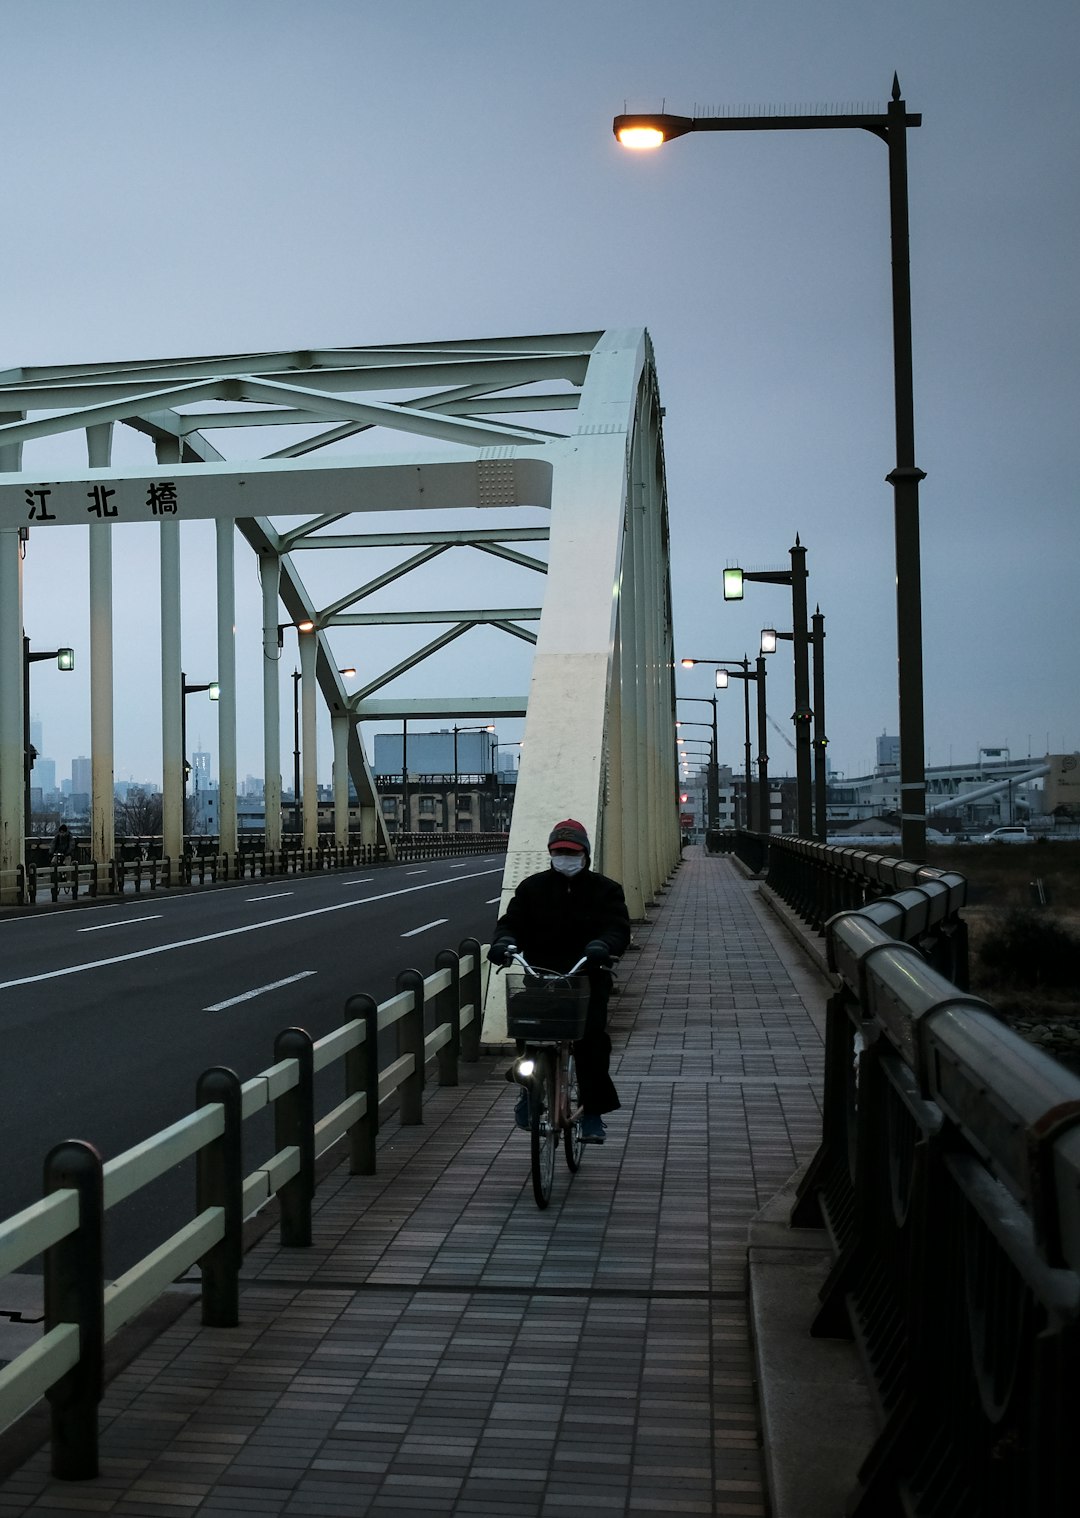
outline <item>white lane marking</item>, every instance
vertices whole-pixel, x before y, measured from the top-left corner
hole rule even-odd
[[[469,867],[469,863],[461,863],[450,866],[452,870],[457,870],[464,869]]]
[[[265,894],[250,898],[245,898],[245,902],[260,902],[292,896],[294,893],[293,891]]]
[[[439,880],[380,894],[375,896],[291,914],[285,917],[272,919],[182,940],[142,950],[41,973],[0,982],[1,990],[67,976],[222,939],[265,929],[273,929],[289,923],[354,907],[366,905],[420,891],[445,887],[447,882]],[[472,876],[463,876],[462,881],[498,872],[493,869],[479,872]]]
[[[353,878],[339,882],[339,884],[346,885],[350,885],[368,883],[372,883],[374,877],[366,877],[364,878]]]
[[[449,920],[445,918],[441,918],[429,922],[412,930],[401,933],[400,936],[404,938],[415,936],[432,928],[443,924]]]
[[[501,896],[496,896],[498,897],[488,899],[485,903],[486,905],[499,904],[501,901]]]
[[[103,930],[119,927],[123,927],[139,923],[160,919],[164,914],[152,914],[136,918],[129,918],[122,921],[80,928],[75,931],[82,933]]]
[[[317,971],[304,971],[243,993],[202,1009],[208,1012],[221,1011],[260,995],[294,983],[308,977],[316,975]]]
[[[406,875],[414,875],[423,873],[427,873],[427,869],[416,869],[414,870],[405,871]]]

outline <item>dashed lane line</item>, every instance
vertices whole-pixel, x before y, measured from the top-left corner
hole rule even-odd
[[[442,925],[449,920],[445,918],[433,920],[418,927],[399,934],[403,938],[413,937],[434,927]]]
[[[233,997],[211,1005],[202,1010],[209,1012],[222,1011],[246,1001],[317,974],[317,971],[307,970],[239,994]]]

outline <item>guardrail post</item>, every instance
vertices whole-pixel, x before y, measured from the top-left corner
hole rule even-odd
[[[363,1091],[366,1097],[365,1115],[350,1129],[350,1174],[369,1175],[376,1172],[376,1138],[379,1128],[379,1101],[378,1008],[374,998],[366,994],[355,994],[346,1001],[345,1010],[347,1017],[363,1021],[365,1026],[365,1039],[345,1055],[346,1096]]]
[[[422,1123],[423,1093],[425,1082],[425,1005],[424,978],[420,971],[409,969],[399,973],[396,980],[397,993],[412,993],[412,1008],[401,1020],[403,1053],[412,1053],[414,1061],[413,1073],[400,1085],[399,1119],[403,1126]]]
[[[454,950],[439,950],[435,957],[436,971],[448,970],[450,974],[450,984],[445,991],[438,994],[435,1003],[435,1025],[448,1022],[451,1028],[450,1040],[440,1048],[437,1055],[438,1069],[438,1081],[440,1086],[456,1086],[458,1082],[458,1066],[461,1042],[459,984],[460,973],[458,956]]]
[[[479,1056],[482,1015],[481,995],[482,981],[482,950],[480,942],[474,938],[465,938],[460,942],[458,951],[459,961],[471,956],[472,969],[459,977],[458,985],[459,1007],[459,1020],[461,1006],[472,1004],[473,1017],[460,1033],[460,1048],[461,1058],[469,1062],[477,1061]]]
[[[44,1266],[44,1325],[46,1333],[62,1323],[78,1324],[80,1343],[79,1362],[46,1392],[51,1406],[52,1475],[62,1480],[83,1480],[98,1476],[98,1406],[103,1395],[104,1329],[103,1182],[101,1156],[91,1144],[81,1141],[66,1141],[55,1146],[45,1158],[44,1189],[46,1196],[62,1189],[75,1189],[79,1202],[79,1224],[75,1231],[46,1251]]]
[[[202,1148],[196,1157],[196,1209],[198,1213],[218,1205],[224,1209],[224,1237],[198,1260],[202,1275],[202,1325],[231,1328],[239,1323],[239,1273],[242,1259],[243,1175],[241,1132],[242,1116],[241,1082],[235,1072],[225,1067],[212,1067],[201,1074],[196,1084],[196,1108],[219,1102],[224,1110],[224,1130],[221,1136]]]
[[[274,1105],[275,1146],[277,1151],[293,1145],[299,1149],[299,1171],[278,1192],[281,1210],[280,1242],[283,1247],[309,1247],[312,1241],[312,1202],[315,1190],[314,1167],[315,1163],[313,1067],[312,1039],[307,1031],[297,1026],[280,1031],[274,1042],[275,1063],[294,1058],[298,1065],[298,1080],[295,1086],[278,1097]]]

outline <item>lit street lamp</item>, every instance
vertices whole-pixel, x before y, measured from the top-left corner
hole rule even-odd
[[[919,521],[919,483],[926,475],[915,463],[906,128],[921,126],[921,114],[908,114],[896,75],[886,112],[708,117],[693,118],[666,114],[620,115],[612,122],[616,137],[628,147],[647,148],[695,131],[861,129],[885,141],[888,153],[893,333],[893,362],[896,464],[887,477],[894,490],[894,512],[900,748],[901,844],[905,858],[920,861],[925,858],[926,819]]]
[[[809,698],[808,642],[806,582],[806,551],[797,534],[795,544],[790,550],[791,568],[785,571],[745,571],[735,566],[724,570],[723,589],[725,600],[742,600],[744,581],[785,585],[790,586],[792,594],[794,664],[795,709],[792,719],[795,727],[796,751],[797,833],[804,837],[812,836],[811,741],[812,714]],[[775,651],[775,641],[772,649],[761,648],[762,654]]]
[[[813,652],[813,737],[814,763],[814,833],[818,841],[827,842],[827,786],[826,751],[828,740],[825,733],[824,717],[825,707],[824,664],[824,618],[817,607],[812,619],[812,630],[804,635]],[[781,632],[771,628],[761,630],[760,652],[764,656],[776,651],[778,640],[795,641],[794,632]]]
[[[710,705],[712,709],[711,731],[712,745],[712,753],[708,773],[708,825],[710,830],[717,830],[719,826],[719,788],[718,755],[717,713],[715,696],[704,698],[677,696],[676,701],[692,701]],[[704,726],[708,728],[711,724],[701,724],[691,723],[692,726]],[[678,720],[677,728],[688,724]]]
[[[744,808],[743,827],[752,830],[751,783],[751,741],[749,695],[749,681],[755,681],[757,686],[758,764],[758,830],[769,832],[770,810],[768,784],[768,761],[766,741],[766,661],[760,654],[757,659],[754,672],[750,671],[748,658],[744,655],[742,660],[720,659],[682,658],[681,665],[688,669],[697,664],[711,664],[715,666],[738,665],[737,669],[717,667],[715,673],[716,689],[726,689],[730,678],[741,679],[744,683],[744,716],[745,728],[744,757],[746,794]]]
[[[30,665],[35,662],[55,660],[59,671],[70,672],[74,670],[74,649],[62,648],[50,651],[31,652],[29,636],[23,635],[23,743],[24,765],[24,836],[29,835],[31,828],[31,770],[37,756],[30,743]]]

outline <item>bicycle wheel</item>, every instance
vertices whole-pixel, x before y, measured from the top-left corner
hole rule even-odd
[[[553,1056],[550,1051],[542,1050],[537,1052],[535,1073],[532,1078],[530,1093],[531,1172],[534,1198],[539,1209],[546,1208],[550,1198],[553,1181],[556,1134],[554,1107],[554,1079]]]
[[[578,1171],[585,1148],[581,1134],[580,1113],[576,1121],[570,1121],[573,1114],[579,1112],[580,1102],[576,1064],[572,1051],[568,1056],[565,1071],[565,1112],[567,1121],[563,1131],[564,1152],[567,1165],[572,1173]]]

